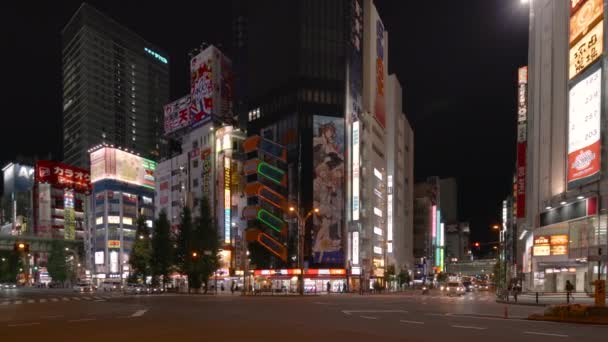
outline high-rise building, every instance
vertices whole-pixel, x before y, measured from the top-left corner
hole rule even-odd
[[[167,53],[84,2],[64,28],[62,32],[63,99],[63,147],[64,161],[68,164],[83,168],[89,168],[88,149],[103,142],[132,150],[146,158],[157,159],[163,146],[162,133],[163,105],[169,101],[169,63]]]
[[[605,35],[606,29],[605,2],[601,0],[567,1],[535,0],[530,3],[530,16],[527,105],[523,105],[517,115],[519,123],[527,123],[527,130],[522,133],[525,138],[517,141],[527,143],[525,158],[518,161],[517,183],[524,186],[517,191],[517,239],[523,253],[519,270],[524,289],[529,291],[550,292],[563,291],[568,280],[574,285],[577,292],[594,292],[593,280],[606,276],[605,262],[600,270],[597,262],[608,249],[606,228],[607,184],[605,161],[606,153],[605,124],[606,78]],[[521,84],[526,77],[518,77]]]

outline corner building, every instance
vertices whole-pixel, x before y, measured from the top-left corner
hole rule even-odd
[[[565,281],[570,281],[578,292],[593,292],[593,280],[598,278],[599,250],[607,251],[606,226],[606,210],[608,203],[607,163],[605,134],[606,126],[606,63],[604,37],[606,31],[605,4],[602,0],[568,1],[535,0],[530,2],[530,12],[527,129],[526,184],[525,221],[518,223],[518,239],[524,246],[520,267],[524,288],[529,291],[552,292],[565,291]],[[605,279],[606,270],[603,262],[602,278]]]

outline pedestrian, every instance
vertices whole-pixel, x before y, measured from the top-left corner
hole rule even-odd
[[[326,285],[327,289],[327,290],[328,295],[331,291],[331,285],[329,281],[328,281]]]
[[[347,293],[347,285],[345,281],[343,284],[342,291],[343,289],[343,293]]]
[[[221,284],[221,291],[223,292],[225,289],[223,281]]]
[[[516,303],[517,303],[518,300],[519,286],[518,284],[515,284],[513,288],[513,296]]]
[[[235,290],[235,284],[234,279],[231,283],[231,293],[234,294]]]
[[[567,293],[567,301],[569,304],[570,299],[573,299],[572,294],[573,289],[574,291],[574,287],[572,283],[568,280],[567,281],[565,287],[565,289]]]

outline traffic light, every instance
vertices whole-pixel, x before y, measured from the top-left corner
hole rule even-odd
[[[17,252],[24,253],[28,253],[29,251],[29,245],[28,243],[20,242],[16,242],[14,245],[14,251]]]
[[[475,247],[479,248],[480,247],[480,243],[479,242],[475,242],[474,245]]]

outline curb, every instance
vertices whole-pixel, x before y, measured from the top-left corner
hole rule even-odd
[[[544,304],[538,303],[540,304],[533,303],[517,302],[501,300],[496,300],[496,303],[502,304],[517,305],[524,306],[528,306],[543,307],[551,305],[552,304]]]
[[[566,319],[562,319],[555,317],[535,317],[531,316],[527,318],[527,319],[531,321],[544,321],[560,323],[582,324],[591,325],[599,325],[608,326],[608,322],[602,322],[592,321],[582,320],[570,319],[564,318]]]

